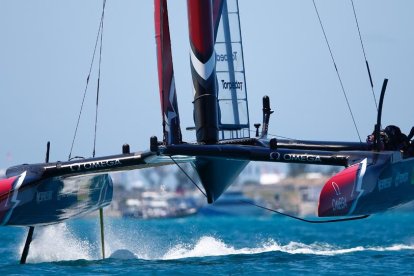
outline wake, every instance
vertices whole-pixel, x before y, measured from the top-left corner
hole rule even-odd
[[[227,255],[250,254],[257,254],[269,252],[279,252],[291,254],[318,255],[331,256],[366,251],[377,251],[381,252],[388,251],[414,250],[414,245],[407,245],[399,244],[383,247],[366,247],[360,246],[349,248],[342,248],[327,244],[322,244],[314,243],[310,245],[298,242],[290,242],[286,245],[282,245],[272,239],[255,248],[246,248],[236,249],[213,237],[202,237],[194,246],[188,245],[178,245],[165,254],[164,259],[168,260],[173,259],[196,257],[218,256]]]
[[[348,248],[343,248],[335,245],[318,243],[307,244],[299,242],[290,242],[287,244],[282,244],[272,239],[267,240],[252,247],[237,248],[224,242],[216,237],[208,236],[204,236],[192,243],[187,243],[179,242],[173,243],[166,248],[161,249],[145,246],[143,241],[130,233],[108,233],[106,245],[106,255],[113,259],[132,259],[155,260],[172,260],[188,258],[199,258],[213,256],[244,255],[251,255],[271,252],[293,254],[331,256],[361,252],[392,252],[406,250],[414,250],[414,244],[397,244],[386,246],[359,246]],[[45,227],[39,231],[33,240],[28,258],[28,262],[32,263],[74,260],[97,260],[101,258],[99,243],[89,241],[72,234],[69,228],[64,224],[59,224],[53,226]],[[21,254],[24,244],[25,237],[23,237],[20,245],[17,254]]]

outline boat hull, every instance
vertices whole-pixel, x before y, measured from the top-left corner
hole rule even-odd
[[[347,216],[371,214],[381,212],[408,202],[414,200],[414,158],[406,159],[397,161],[393,161],[393,155],[383,156],[371,162],[366,159],[361,162],[347,168],[331,178],[322,189],[319,202],[318,215],[323,217],[330,216]]]
[[[113,192],[113,186],[111,177],[107,174],[61,177],[55,177],[37,180],[33,180],[33,176],[28,175],[26,171],[21,174],[6,179],[0,180],[0,225],[28,226],[44,225],[57,223],[67,219],[86,214],[110,204]]]

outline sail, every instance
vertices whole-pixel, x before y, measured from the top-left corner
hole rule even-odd
[[[227,0],[214,0],[212,1],[213,7],[213,18],[214,36],[214,41],[216,41],[217,32],[221,17],[222,13],[223,6],[226,1]]]
[[[216,63],[216,71],[218,90],[219,129],[220,140],[229,139],[250,137],[249,128],[248,103],[247,96],[245,72],[241,32],[240,27],[239,9],[237,0],[213,0],[214,8],[213,17],[215,20],[215,41]]]
[[[155,20],[155,29],[157,53],[158,74],[159,82],[159,89],[163,122],[163,127],[164,143],[169,144],[176,144],[181,142],[181,137],[180,123],[174,77],[170,36],[169,28],[168,13],[166,0],[154,0],[155,14],[154,18]]]
[[[215,67],[214,36],[213,15],[212,1],[187,1],[190,45],[190,62],[193,86],[194,90],[194,121],[195,125],[197,142],[209,144],[215,144],[218,140],[218,126],[217,93]]]

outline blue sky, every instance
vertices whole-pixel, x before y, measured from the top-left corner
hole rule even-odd
[[[2,125],[0,145],[0,168],[22,163],[44,162],[46,141],[51,141],[51,161],[67,160],[85,85],[100,17],[102,1],[78,0],[65,1],[47,0],[0,0],[0,116]],[[239,0],[251,124],[261,121],[261,97],[268,93],[275,113],[271,119],[270,133],[298,139],[358,141],[357,136],[311,0],[263,0],[259,1]],[[97,155],[120,154],[122,143],[129,143],[133,151],[149,149],[149,137],[153,135],[162,136],[161,117],[159,102],[153,19],[153,1],[108,0],[105,21],[97,150]],[[414,124],[414,32],[413,1],[354,0],[367,56],[373,77],[377,99],[384,78],[390,78],[384,105],[383,124],[397,124],[407,133]],[[350,1],[315,0],[319,11],[363,141],[372,130],[377,117]],[[175,74],[182,128],[192,126],[192,91],[190,71],[186,0],[169,1],[170,20]],[[94,70],[73,154],[88,157],[92,156],[94,114],[97,70]],[[188,141],[196,140],[193,132],[184,131],[184,139]]]

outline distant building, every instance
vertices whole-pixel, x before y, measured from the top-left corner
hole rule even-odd
[[[287,175],[281,171],[281,166],[275,165],[274,163],[262,162],[250,162],[242,172],[236,180],[236,185],[255,184],[260,184],[265,185],[270,184],[274,184],[278,182],[283,179]]]

